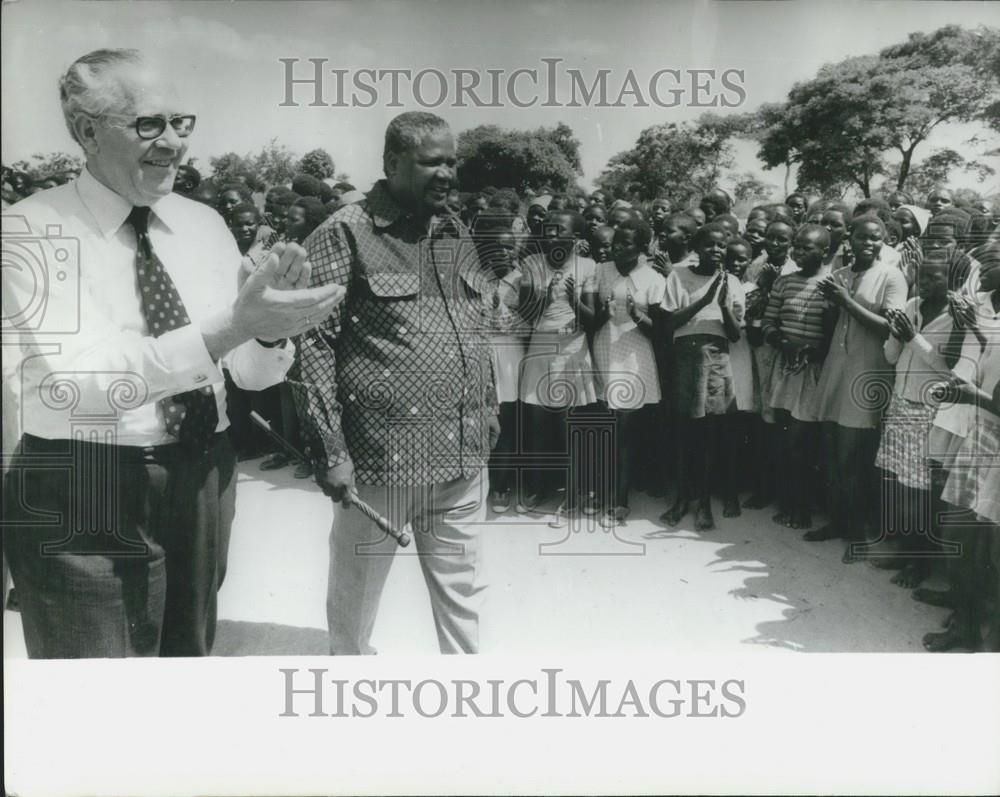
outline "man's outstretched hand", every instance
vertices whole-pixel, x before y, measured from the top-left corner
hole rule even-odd
[[[333,284],[309,288],[311,269],[303,247],[293,244],[277,244],[258,269],[247,275],[233,307],[233,326],[247,338],[255,337],[268,342],[298,335],[324,321],[345,296],[344,286]]]

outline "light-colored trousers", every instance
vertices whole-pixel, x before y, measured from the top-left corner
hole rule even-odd
[[[479,638],[479,615],[485,588],[480,539],[481,524],[486,518],[485,497],[487,482],[484,468],[476,477],[432,485],[395,487],[358,485],[358,495],[397,528],[410,531],[429,593],[441,653],[478,653]],[[398,544],[358,510],[338,507],[331,532],[327,611],[332,655],[375,654],[369,643],[379,603]]]

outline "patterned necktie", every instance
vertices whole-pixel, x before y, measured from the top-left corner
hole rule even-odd
[[[148,233],[150,207],[133,207],[127,220],[133,226],[137,237],[136,270],[143,314],[147,324],[148,333],[155,337],[191,323],[182,300],[170,276],[153,250]],[[167,397],[158,402],[163,412],[168,433],[177,438],[184,447],[199,452],[206,450],[218,424],[219,419],[215,394],[210,386]]]

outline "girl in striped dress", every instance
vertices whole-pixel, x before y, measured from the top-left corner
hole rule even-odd
[[[779,442],[780,460],[788,471],[776,482],[782,485],[778,498],[779,511],[774,521],[791,528],[808,528],[811,524],[811,502],[818,486],[810,477],[817,462],[819,438],[817,407],[819,377],[832,330],[831,306],[820,291],[820,283],[825,276],[822,263],[829,244],[829,232],[819,225],[806,225],[797,232],[794,243],[794,259],[799,267],[797,271],[778,278],[771,292],[763,323],[764,340],[776,353],[769,394],[765,399],[775,414],[776,427],[784,430]]]

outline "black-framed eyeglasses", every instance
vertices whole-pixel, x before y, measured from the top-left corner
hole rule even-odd
[[[142,116],[135,117],[133,123],[125,127],[132,126],[140,138],[146,140],[155,139],[162,135],[166,128],[168,122],[178,137],[185,138],[193,132],[196,121],[196,115],[173,115],[168,118],[162,115]],[[118,117],[125,120],[130,117]]]

